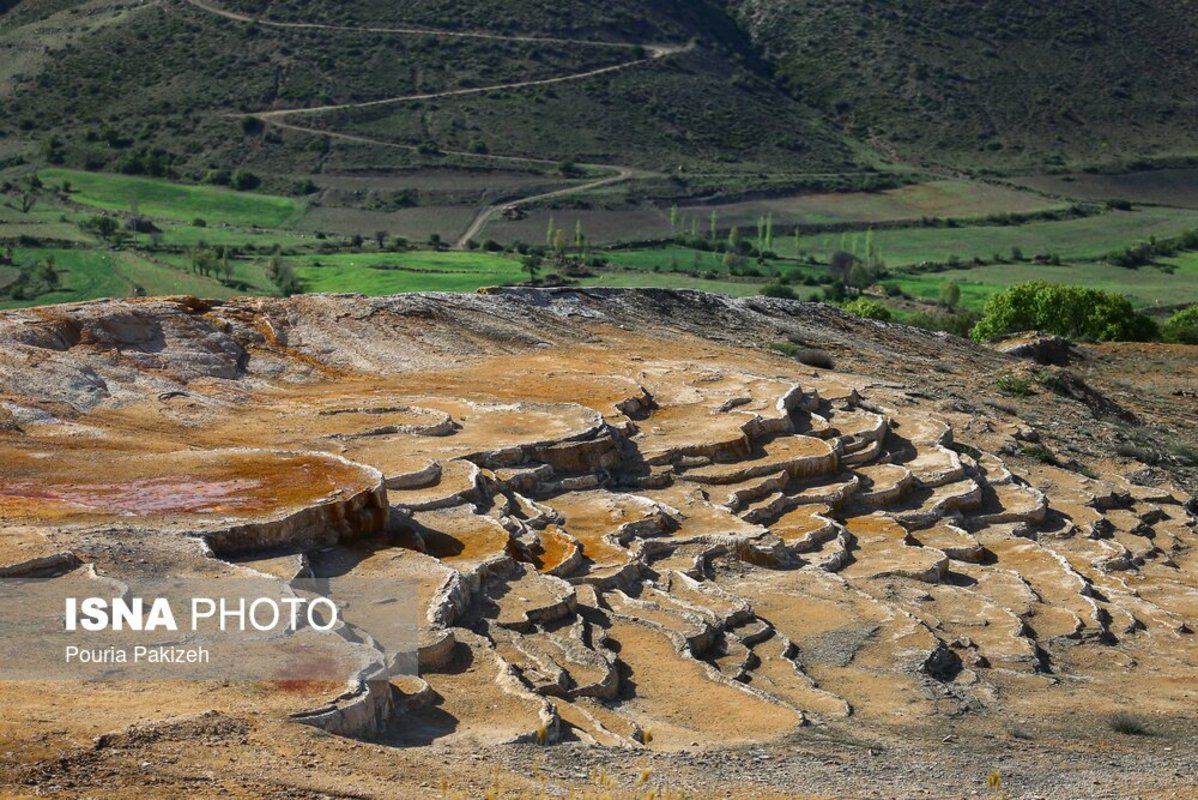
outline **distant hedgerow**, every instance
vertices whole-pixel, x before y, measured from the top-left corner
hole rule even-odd
[[[763,287],[761,291],[762,295],[769,297],[785,299],[798,299],[792,287],[777,283],[770,283]]]

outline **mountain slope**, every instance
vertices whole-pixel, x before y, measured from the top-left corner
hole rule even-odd
[[[799,156],[806,171],[858,168],[850,147],[814,111],[781,92],[737,25],[714,3],[685,4],[672,0],[646,4],[377,3],[364,0],[344,4],[231,2],[218,9],[262,20],[232,19],[185,0],[166,0],[136,5],[111,2],[57,3],[46,1],[18,5],[4,17],[0,43],[9,54],[38,40],[36,63],[8,77],[11,132],[40,141],[52,161],[91,168],[199,178],[212,167],[319,170],[320,141],[294,131],[242,132],[239,116],[272,109],[384,102],[370,111],[370,136],[424,150],[452,149],[557,161],[580,157],[660,171],[673,170],[687,153],[695,165],[721,160],[748,170],[790,168]],[[560,84],[393,103],[390,99],[565,77],[624,63],[624,71]],[[395,149],[380,149],[361,158],[379,167],[421,161]],[[305,126],[342,132],[344,120],[322,114],[306,119]],[[410,28],[483,32],[489,36],[470,37],[408,32]],[[90,30],[78,29],[81,18],[111,20]],[[669,45],[671,56],[648,59],[654,45]],[[533,40],[528,37],[564,37],[578,41]]]
[[[511,165],[511,156],[536,169],[572,159],[657,173],[656,195],[702,195],[734,185],[741,192],[780,176],[858,172],[892,161],[1009,173],[1131,165],[1198,154],[1198,66],[1190,56],[1198,42],[1198,12],[1192,3],[1064,0],[1051,6],[1026,0],[726,0],[618,0],[608,3],[491,0],[438,2],[209,0],[28,0],[0,5],[0,93],[8,113],[0,125],[7,156],[20,144],[41,147],[40,159],[75,167],[201,180],[213,170],[254,169],[278,192],[335,163],[370,169],[440,164]],[[290,118],[291,130],[242,124],[249,113],[334,105],[337,110]]]
[[[1108,0],[1067,0],[1047,4],[1033,0],[906,0],[896,3],[873,0],[731,0],[736,15],[776,64],[778,78],[801,98],[823,109],[851,134],[863,138],[876,135],[906,156],[1002,169],[1116,162],[1142,155],[1162,156],[1193,152],[1198,144],[1193,132],[1197,120],[1198,64],[1191,55],[1198,44],[1198,8],[1193,3],[1153,0],[1131,3]]]

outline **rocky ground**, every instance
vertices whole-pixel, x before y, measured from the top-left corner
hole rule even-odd
[[[1,684],[0,776],[10,796],[473,797],[577,796],[880,797],[1192,797],[1198,567],[1194,554],[1198,361],[1191,347],[1091,346],[1026,337],[995,348],[848,316],[824,306],[763,299],[732,300],[694,293],[502,290],[480,295],[108,302],[0,314],[0,571],[67,582],[151,575],[357,577],[414,590],[420,617],[420,677],[340,685],[235,682]]]

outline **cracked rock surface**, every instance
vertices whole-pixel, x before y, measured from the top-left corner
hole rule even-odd
[[[43,722],[0,725],[5,748],[21,754],[17,778],[69,743],[190,712],[237,750],[254,734],[276,750],[297,746],[299,725],[250,730],[289,716],[342,737],[417,754],[535,743],[673,754],[679,782],[692,781],[688,752],[792,747],[805,736],[909,737],[935,744],[967,718],[981,731],[1007,730],[1013,718],[1063,731],[1082,714],[1092,727],[1129,704],[1185,733],[1198,669],[1198,535],[1185,473],[1135,473],[1078,443],[1091,468],[1026,458],[1027,422],[982,402],[980,376],[1011,369],[1015,359],[959,340],[853,319],[826,308],[761,299],[734,301],[693,293],[506,290],[473,296],[317,297],[210,304],[188,299],[95,303],[0,314],[0,572],[68,580],[84,571],[118,579],[138,574],[357,576],[418,589],[421,675],[384,686],[103,685],[72,710],[45,710],[64,685],[0,686],[7,705]],[[761,347],[779,340],[825,347],[842,362],[837,370],[813,369]],[[1049,395],[1045,414],[1101,427],[1089,406]]]

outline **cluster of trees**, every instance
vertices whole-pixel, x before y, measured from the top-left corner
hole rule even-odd
[[[5,252],[3,262],[15,266],[19,273],[18,277],[7,286],[4,291],[12,300],[25,300],[32,299],[56,290],[60,285],[60,277],[57,271],[55,257],[51,254],[42,259],[23,265],[16,265],[12,248],[8,247]]]
[[[191,268],[194,273],[207,277],[218,278],[228,285],[233,283],[235,274],[235,260],[238,254],[234,248],[221,245],[210,247],[201,242],[196,248],[190,251]],[[303,286],[290,263],[284,260],[277,245],[268,260],[265,271],[268,278],[283,297],[303,293]]]
[[[191,265],[192,271],[205,277],[221,276],[226,281],[231,281],[234,274],[231,249],[224,246],[209,248],[202,243],[191,252]]]
[[[960,287],[953,281],[941,285],[939,309],[918,312],[903,321],[915,327],[946,332],[980,341],[990,341],[1023,331],[1037,330],[1074,339],[1097,341],[1149,341],[1162,339],[1167,342],[1198,345],[1198,304],[1180,311],[1161,326],[1136,310],[1126,296],[1082,287],[1035,282],[1016,285],[990,299],[981,314],[960,307]],[[891,321],[894,313],[882,302],[862,295],[834,300],[845,311],[867,319]],[[770,283],[763,288],[762,295],[798,300],[793,287],[782,283]],[[838,283],[825,289],[823,299],[827,301]],[[886,285],[900,293],[898,286]],[[810,299],[821,300],[818,294]]]
[[[32,173],[21,180],[15,182],[8,180],[0,182],[0,194],[9,195],[15,195],[16,201],[14,208],[18,208],[22,214],[29,214],[37,203],[45,185],[36,173]]]
[[[752,257],[760,260],[775,257],[776,231],[772,213],[761,216],[755,222],[755,235],[745,234],[738,225],[731,225],[726,234],[722,234],[718,211],[713,209],[708,217],[705,225],[701,226],[699,216],[682,216],[676,206],[672,206],[669,213],[670,229],[669,240],[686,247],[701,251],[713,251],[743,257]],[[796,227],[794,234],[797,249],[799,240],[799,233]]]
[[[148,218],[140,216],[136,210],[136,203],[134,202],[134,211],[130,218],[124,223],[117,217],[105,215],[98,215],[90,217],[78,224],[82,230],[95,236],[107,243],[115,246],[119,246],[126,242],[134,232],[149,233],[151,239],[157,247],[161,233]]]
[[[1162,325],[1136,311],[1128,299],[1118,294],[1080,287],[1032,282],[1014,286],[990,299],[970,335],[975,339],[983,342],[1026,330],[1040,330],[1069,338],[1100,341],[1149,341],[1161,339],[1167,342],[1198,345],[1198,305],[1191,306],[1176,313]]]
[[[571,277],[585,277],[592,274],[586,271],[588,266],[599,266],[607,262],[605,257],[593,253],[591,243],[580,220],[576,220],[571,230],[558,225],[555,218],[551,216],[546,229],[545,238],[542,244],[532,245],[518,240],[507,247],[492,239],[486,239],[480,244],[472,240],[465,244],[470,251],[480,249],[492,253],[509,252],[520,256],[523,269],[529,276],[529,282],[534,285],[538,283],[543,269],[549,267]],[[558,275],[549,275],[553,280]]]
[[[950,254],[940,261],[925,261],[906,267],[904,271],[917,274],[936,273],[965,268],[993,264],[1021,263],[1029,260],[1019,246],[1012,246],[1007,257],[995,251],[988,259],[981,256],[976,256],[966,259],[956,254]],[[1034,254],[1030,259],[1038,264],[1050,266],[1060,266],[1062,262],[1061,256],[1053,251]]]
[[[576,220],[573,230],[572,235],[562,228],[557,226],[554,218],[551,215],[546,232],[545,249],[560,263],[564,263],[568,254],[572,253],[584,259],[589,256],[591,245],[589,240],[585,233],[581,220]]]
[[[303,287],[290,264],[282,259],[279,255],[275,255],[270,258],[267,268],[267,275],[282,295],[287,297],[303,293]]]
[[[171,152],[159,147],[141,147],[124,154],[115,162],[115,168],[119,173],[130,175],[146,175],[158,178],[166,178],[177,177],[173,167],[177,159]]]
[[[1166,342],[1194,345],[1198,345],[1198,305],[1194,305],[1173,315],[1162,327],[1162,333]]]
[[[109,243],[119,244],[124,236],[124,231],[120,222],[117,218],[103,215],[96,215],[80,223],[80,227],[87,232],[92,234]]]
[[[893,317],[892,312],[880,302],[866,297],[859,297],[844,305],[843,309],[849,313],[868,319],[887,322],[891,321]]]
[[[235,275],[234,262],[238,252],[232,248],[219,245],[210,248],[201,242],[197,248],[191,251],[192,271],[207,277],[218,277],[228,284],[232,283]],[[276,245],[266,264],[265,272],[271,282],[284,297],[303,293],[304,289],[291,264],[282,257],[280,248]]]
[[[1149,341],[1159,337],[1161,331],[1153,320],[1137,312],[1126,297],[1101,290],[1039,282],[1031,282],[1014,286],[993,297],[987,302],[981,319],[972,331],[972,337],[979,341],[990,341],[1019,331],[1040,330],[1069,338],[1102,341]]]
[[[65,163],[65,159],[64,142],[58,135],[52,135],[43,142],[42,150],[43,156],[48,164],[55,165],[61,165]]]
[[[227,186],[239,191],[249,191],[259,187],[262,182],[261,178],[249,170],[239,169],[233,171],[223,168],[212,168],[204,176],[204,182],[213,185]]]
[[[1180,252],[1198,250],[1198,230],[1189,230],[1178,236],[1167,240],[1159,241],[1153,236],[1146,241],[1131,245],[1107,255],[1106,259],[1109,263],[1126,268],[1135,269],[1152,264],[1158,258],[1174,256]]]
[[[576,220],[572,233],[559,226],[551,215],[547,226],[544,245],[532,246],[522,242],[516,242],[508,249],[522,256],[522,269],[529,274],[529,283],[535,285],[539,282],[541,270],[547,263],[558,270],[576,277],[582,275],[588,263],[594,264],[599,261],[591,256],[591,243],[584,230],[581,220]],[[503,246],[493,240],[487,239],[481,246],[486,252],[500,252],[504,250]],[[479,246],[469,242],[470,250]]]

